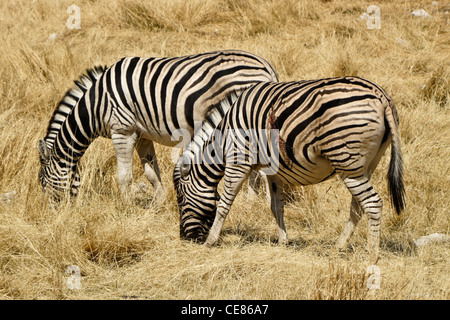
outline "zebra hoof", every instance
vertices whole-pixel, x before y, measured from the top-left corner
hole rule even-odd
[[[204,246],[208,247],[212,247],[216,245],[217,243],[217,238],[210,236],[209,235],[204,244]]]

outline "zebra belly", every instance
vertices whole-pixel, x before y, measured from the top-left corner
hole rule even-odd
[[[334,175],[334,168],[331,167],[330,162],[326,159],[320,156],[314,158],[313,163],[303,161],[281,162],[277,174],[281,179],[284,183],[292,185],[309,185],[316,184],[325,180],[326,180]]]
[[[166,146],[172,147],[176,146],[180,144],[180,148],[184,143],[189,143],[193,134],[193,130],[183,129],[178,129],[173,132],[169,132],[166,130],[156,130],[148,127],[139,122],[137,124],[137,129],[142,139],[147,139]]]

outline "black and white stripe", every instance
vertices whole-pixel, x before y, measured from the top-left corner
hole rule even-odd
[[[179,159],[174,171],[174,179],[180,213],[180,237],[204,241],[207,235],[206,244],[211,245],[217,242],[224,220],[243,182],[252,170],[266,168],[272,171],[268,177],[271,195],[271,207],[277,222],[280,242],[287,238],[283,217],[283,184],[306,185],[319,183],[338,173],[353,196],[350,219],[337,243],[341,247],[346,244],[360,217],[360,210],[369,216],[369,248],[374,259],[378,254],[382,201],[370,183],[370,177],[392,139],[392,151],[388,178],[392,202],[398,213],[404,208],[404,190],[402,178],[402,165],[397,113],[390,97],[378,86],[369,81],[355,77],[345,77],[286,83],[260,83],[244,91],[237,99],[216,129],[210,126],[205,126],[204,140],[195,137]],[[224,178],[224,190],[219,199],[217,192],[217,184]]]
[[[239,92],[261,81],[277,81],[276,72],[267,61],[251,53],[235,50],[228,50],[171,58],[155,58],[127,57],[120,60],[108,68],[98,67],[88,71],[64,97],[59,104],[50,121],[46,137],[39,141],[41,168],[39,175],[41,184],[55,193],[66,190],[76,193],[79,183],[77,164],[92,141],[99,136],[112,138],[117,157],[119,182],[122,193],[127,193],[131,184],[133,151],[136,147],[147,177],[157,192],[163,190],[161,183],[153,142],[173,146],[180,143],[172,138],[181,130],[184,138],[190,138],[206,117],[234,92]]]

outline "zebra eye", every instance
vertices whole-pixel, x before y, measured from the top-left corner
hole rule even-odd
[[[180,168],[180,170],[182,178],[186,178],[190,170],[190,163],[184,164],[186,163],[183,163]]]
[[[190,170],[191,166],[190,158],[189,160],[187,157],[183,157],[183,159],[180,166],[180,170],[181,176],[182,178],[186,178]]]

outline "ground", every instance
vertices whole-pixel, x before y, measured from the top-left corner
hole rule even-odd
[[[7,0],[0,3],[0,199],[0,299],[255,299],[449,299],[449,244],[433,244],[414,251],[411,243],[422,236],[434,233],[449,234],[450,143],[449,73],[449,3],[444,1],[349,1],[247,0],[91,1]],[[225,224],[219,247],[210,248],[179,240],[179,216],[172,180],[173,164],[170,148],[157,146],[163,182],[169,196],[162,204],[154,201],[152,188],[148,187],[128,203],[120,198],[113,147],[110,140],[99,138],[90,147],[81,162],[82,185],[78,197],[55,206],[49,204],[38,182],[39,159],[37,149],[38,140],[44,137],[48,123],[56,104],[85,70],[96,65],[110,65],[124,56],[177,56],[220,49],[242,49],[258,54],[272,63],[282,81],[349,75],[361,76],[379,84],[392,96],[399,112],[407,198],[407,209],[398,217],[390,205],[386,181],[390,152],[386,153],[373,177],[373,184],[384,201],[380,259],[375,270],[369,268],[366,246],[367,218],[362,219],[346,252],[336,252],[334,244],[348,218],[351,197],[342,182],[335,178],[318,185],[292,189],[285,216],[289,241],[287,245],[277,245],[275,221],[264,198],[249,199],[244,191],[239,194]],[[134,173],[135,183],[146,183],[136,155]],[[410,12],[423,8],[431,17],[414,17]]]

